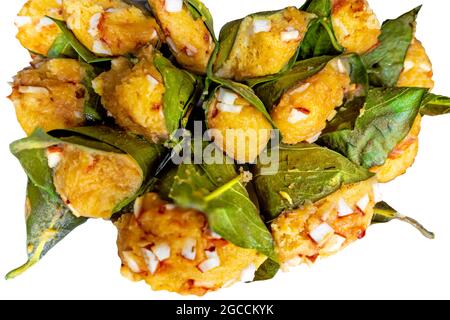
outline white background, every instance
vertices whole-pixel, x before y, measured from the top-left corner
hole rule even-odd
[[[288,273],[280,273],[273,281],[250,284],[242,284],[205,296],[211,299],[298,299],[435,298],[450,298],[450,211],[449,207],[450,155],[448,140],[450,133],[450,115],[436,118],[424,118],[421,139],[421,149],[415,165],[406,175],[383,187],[384,198],[399,210],[418,219],[437,234],[437,239],[433,241],[423,238],[418,232],[407,225],[396,222],[391,224],[372,227],[364,240],[358,242],[336,256],[319,262],[311,268],[305,266]],[[143,283],[133,283],[121,277],[119,272],[120,262],[116,253],[116,230],[110,222],[92,220],[74,231],[39,263],[22,276],[14,280],[7,281],[2,278],[10,270],[26,261],[25,243],[24,204],[26,178],[15,158],[9,154],[8,143],[23,136],[15,117],[13,106],[5,97],[11,92],[8,83],[16,72],[29,64],[29,56],[15,39],[16,30],[13,23],[15,15],[25,1],[0,1],[0,158],[0,298],[83,299],[179,299],[179,295],[163,292],[153,292]],[[417,37],[424,43],[434,64],[436,85],[435,92],[450,95],[450,72],[448,60],[449,47],[448,42],[450,1],[441,0],[370,0],[371,5],[381,19],[394,18],[420,4],[424,4],[418,23]],[[289,5],[299,6],[302,0],[226,0],[204,0],[215,18],[217,32],[225,22],[253,12],[279,8]]]

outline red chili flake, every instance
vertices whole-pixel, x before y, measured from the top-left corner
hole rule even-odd
[[[205,42],[209,43],[210,41],[210,35],[207,33],[205,33],[203,38]]]
[[[311,113],[310,110],[307,109],[302,107],[301,107],[294,108],[300,112],[305,113],[303,114],[309,115]]]
[[[315,263],[317,260],[319,256],[319,254],[316,254],[318,255],[308,256],[306,258],[313,263]]]
[[[210,251],[214,251],[215,249],[215,247],[223,247],[227,245],[228,245],[228,241],[224,239],[211,239],[210,242],[214,245],[213,250]]]
[[[156,110],[154,111],[159,110],[162,108],[162,105],[157,103],[152,106],[152,110]]]
[[[51,146],[47,148],[48,152],[51,153],[61,152],[63,151],[62,147],[55,145],[57,146]]]
[[[366,231],[367,230],[363,229],[359,231],[358,235],[358,239],[363,239],[366,235]]]
[[[211,111],[211,118],[215,118],[219,113],[218,109],[214,107],[213,107]]]
[[[77,89],[75,94],[77,99],[81,99],[85,97],[85,90],[84,88],[81,88]]]
[[[168,28],[166,28],[162,31],[164,31],[164,35],[167,37],[170,37],[171,34]]]
[[[359,214],[363,216],[365,216],[365,212],[361,210],[358,206],[356,206],[355,211],[355,213]]]
[[[159,207],[158,210],[158,214],[164,214],[166,210],[165,205],[163,205]]]
[[[71,202],[68,198],[65,202],[66,205],[70,205],[71,203]]]

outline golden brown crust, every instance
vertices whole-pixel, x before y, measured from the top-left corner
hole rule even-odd
[[[235,105],[242,108],[240,112],[230,112],[222,111],[217,107],[218,103],[218,92],[215,98],[211,104],[208,114],[208,128],[216,130],[218,134],[214,134],[214,142],[232,158],[244,163],[252,163],[266,146],[270,138],[272,127],[264,115],[247,101],[238,95]]]
[[[122,1],[116,0],[64,0],[64,17],[69,27],[80,41],[90,50],[98,55],[107,56],[124,55],[130,53],[135,52],[140,48],[150,43],[156,45],[159,40],[160,30],[154,18],[145,15],[141,10]]]
[[[165,8],[165,0],[148,0],[149,3],[163,30],[164,35],[168,43],[178,62],[185,68],[191,71],[201,74],[206,73],[206,68],[210,58],[215,48],[215,44],[211,35],[204,23],[202,19],[195,20],[190,13],[185,4],[181,12],[167,12]]]
[[[29,0],[20,11],[16,23],[18,29],[17,38],[23,46],[32,52],[37,54],[46,55],[57,37],[61,32],[58,26],[45,16],[47,16],[61,20],[63,19],[62,12],[62,4],[56,0]]]
[[[307,205],[294,211],[284,213],[273,222],[271,227],[280,261],[285,267],[294,266],[306,262],[313,262],[320,257],[325,257],[336,253],[351,243],[363,237],[372,220],[374,201],[373,184],[376,182],[372,179],[367,181],[342,187],[340,190],[316,203]],[[316,228],[325,223],[334,230],[322,238],[324,239],[318,242],[311,236]],[[338,213],[342,211],[339,205],[340,200],[344,200],[347,205],[352,209],[354,213],[340,218]],[[367,208],[359,208],[358,203],[366,197]]]
[[[255,19],[251,17],[245,18],[240,27],[239,34],[235,41],[235,44],[225,64],[215,71],[217,76],[225,78],[232,78],[239,80],[258,77],[278,73],[285,67],[296,52],[299,45],[306,33],[310,20],[315,16],[308,13],[300,11],[294,7],[290,7],[281,12],[266,18],[271,21],[271,30],[268,32],[253,33],[253,24]],[[299,31],[297,39],[290,41],[283,41],[281,35],[284,32],[291,29]]]
[[[349,52],[354,52],[360,54],[364,53],[377,44],[379,35],[381,34],[381,26],[376,16],[370,7],[366,0],[333,0],[332,7],[332,22],[336,37],[340,44]]]
[[[350,80],[347,68],[342,60],[338,59],[334,59],[319,73],[301,83],[283,95],[278,105],[272,110],[271,115],[275,123],[280,130],[283,138],[283,142],[289,144],[294,144],[312,139],[319,134],[326,126],[326,121],[335,108],[339,106],[343,103],[344,95],[350,84]],[[296,110],[306,115],[298,121],[294,121]]]
[[[61,160],[54,171],[54,183],[56,190],[63,200],[76,216],[96,218],[110,218],[113,213],[113,209],[121,202],[128,198],[133,196],[139,189],[143,181],[142,171],[136,162],[128,155],[97,152],[90,150],[85,150],[70,145],[62,146],[62,156]]]
[[[32,67],[23,70],[18,73],[14,79],[13,86],[13,90],[10,98],[15,107],[17,118],[24,131],[29,135],[37,128],[41,128],[46,131],[80,126],[85,122],[84,109],[85,100],[87,99],[87,90],[82,83],[85,77],[85,69],[78,61],[70,59],[60,59],[42,60],[38,59],[33,62]]]
[[[118,248],[122,263],[121,271],[124,276],[134,281],[144,280],[155,290],[165,290],[186,295],[192,294],[201,296],[210,291],[214,291],[238,281],[243,270],[253,264],[256,269],[266,259],[254,250],[240,248],[214,235],[208,230],[208,226],[205,216],[197,211],[178,208],[163,201],[155,194],[149,193],[143,199],[142,208],[134,213],[129,213],[123,216],[116,223],[118,230]],[[144,250],[156,252],[155,248],[158,244],[170,247],[169,257],[156,263],[156,267],[150,264],[154,270],[152,275],[149,264],[144,258]],[[219,265],[211,270],[202,272],[200,265],[207,259],[206,252],[216,252],[220,260]],[[191,256],[192,260],[187,259],[183,254],[187,241],[194,243],[195,251],[195,256]]]
[[[93,81],[94,90],[102,97],[102,103],[119,125],[133,133],[142,135],[151,141],[158,142],[167,139],[168,135],[164,114],[164,105],[163,100],[165,89],[162,76],[153,64],[153,55],[151,47],[149,47],[141,53],[139,62],[134,66],[125,58],[118,58],[113,61],[111,70],[103,73]]]

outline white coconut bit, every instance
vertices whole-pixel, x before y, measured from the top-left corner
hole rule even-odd
[[[182,11],[183,5],[183,0],[165,0],[165,7],[166,11],[172,13],[176,13]]]
[[[98,25],[99,27],[100,19],[102,18],[102,14],[101,12],[93,15],[90,20],[88,32],[93,38],[96,38],[98,36],[99,32]]]
[[[308,115],[299,110],[294,108],[295,109],[292,109],[290,114],[288,118],[288,122],[292,124],[295,124],[308,118]]]
[[[314,136],[306,140],[306,142],[310,143],[310,144],[314,143],[319,139],[322,134],[322,132],[317,133],[315,136]]]
[[[151,75],[147,75],[146,78],[150,86],[150,90],[153,90],[159,83],[159,81],[152,76]]]
[[[126,264],[131,271],[135,273],[140,273],[141,271],[141,270],[137,261],[136,261],[134,253],[130,251],[125,251],[122,253]]]
[[[374,201],[376,203],[382,202],[383,198],[381,190],[381,186],[377,183],[376,183],[373,185]]]
[[[50,151],[48,148],[47,151],[47,156],[48,164],[49,168],[53,169],[56,168],[62,159],[63,154],[62,151]]]
[[[208,258],[198,265],[199,270],[204,273],[214,269],[220,266],[220,259],[217,253],[217,251],[205,251],[205,253],[207,257]]]
[[[365,212],[370,202],[370,199],[369,195],[366,195],[358,201],[356,205],[361,211]]]
[[[74,112],[75,117],[79,119],[83,118],[83,114],[81,112],[77,111]]]
[[[217,97],[218,101],[226,104],[233,105],[238,98],[238,95],[233,92],[230,90],[222,88],[220,88],[218,92],[218,96]]]
[[[257,270],[256,266],[252,263],[246,268],[242,271],[240,277],[240,281],[245,282],[251,282],[254,280],[255,274]]]
[[[341,21],[340,19],[333,19],[333,23],[336,28],[340,29],[342,33],[343,33],[345,37],[350,35],[350,33],[346,27]]]
[[[237,105],[233,105],[222,103],[218,103],[217,105],[217,109],[222,112],[232,113],[236,113],[237,114],[241,113],[243,106]]]
[[[152,275],[155,273],[159,265],[159,262],[155,254],[151,251],[144,248],[142,249],[142,253],[148,269]]]
[[[113,55],[112,54],[110,50],[103,41],[99,40],[95,40],[93,44],[93,52],[97,54],[109,55]]]
[[[211,239],[215,239],[218,240],[222,239],[222,236],[215,232],[210,229],[208,229],[208,235]]]
[[[304,84],[290,92],[290,95],[299,94],[304,92],[309,88],[311,84],[310,83],[306,83]]]
[[[161,242],[163,243],[159,243],[151,247],[151,251],[155,254],[159,261],[163,261],[170,258],[171,250],[169,244],[165,242]]]
[[[340,198],[338,204],[338,216],[341,217],[345,217],[353,214],[354,212],[354,211],[346,202],[343,198]]]
[[[195,56],[198,52],[197,48],[189,44],[187,44],[186,47],[185,51],[187,56],[191,57]]]
[[[36,29],[39,31],[41,31],[43,27],[49,26],[54,24],[54,21],[47,17],[44,17],[40,19],[38,24],[36,25]]]
[[[333,234],[329,239],[321,250],[321,253],[326,254],[332,254],[338,252],[342,247],[346,241],[347,240],[346,238],[336,234]]]
[[[407,60],[404,63],[404,67],[403,72],[407,72],[411,70],[415,67],[415,63],[413,61]]]
[[[176,209],[176,205],[172,204],[166,204],[165,207],[165,209],[171,211],[175,209]]]
[[[31,17],[27,16],[17,16],[15,19],[15,25],[19,28],[32,23],[33,22]]]
[[[429,64],[425,63],[421,63],[419,66],[422,71],[427,72],[428,72],[432,71],[432,67]]]
[[[298,30],[294,29],[291,27],[290,27],[286,29],[286,31],[281,32],[281,39],[283,42],[287,42],[299,40],[300,36],[300,32]]]
[[[181,255],[188,260],[190,260],[192,261],[196,259],[196,240],[192,238],[189,238],[185,240],[184,245],[182,250]]]
[[[253,22],[253,33],[255,34],[263,32],[270,32],[272,27],[272,24],[270,20],[264,19],[255,19]]]
[[[139,218],[141,214],[142,210],[143,202],[144,197],[140,197],[136,199],[133,208],[134,216],[137,218]]]
[[[178,49],[173,40],[169,37],[168,38],[167,36],[166,41],[172,51],[176,53],[178,52]]]
[[[28,86],[20,86],[18,89],[19,93],[26,94],[48,94],[50,93],[48,89],[44,87]]]
[[[303,262],[303,258],[299,257],[301,256],[297,256],[289,260],[282,264],[282,271],[285,272],[289,272],[289,270],[291,267],[295,267],[300,266]]]
[[[327,121],[332,121],[337,114],[337,111],[335,110],[333,110],[329,115],[327,119]]]
[[[312,231],[309,234],[312,239],[318,244],[320,244],[327,238],[331,235],[334,234],[334,229],[326,223],[323,223],[317,227]]]

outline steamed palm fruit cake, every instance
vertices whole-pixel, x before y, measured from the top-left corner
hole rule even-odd
[[[280,262],[285,268],[309,262],[314,262],[317,258],[329,256],[336,253],[358,239],[363,238],[372,220],[375,198],[374,189],[375,179],[345,186],[329,196],[315,203],[306,204],[298,209],[291,211],[285,212],[272,222],[271,228]]]
[[[47,55],[48,52],[55,40],[61,32],[59,28],[49,17],[61,20],[63,19],[62,4],[62,0],[29,0],[21,9],[16,19],[15,23],[18,29],[17,38],[24,47],[33,53],[43,55]]]
[[[296,54],[299,46],[305,35],[310,21],[316,16],[300,11],[292,6],[281,11],[270,15],[254,16],[248,16],[242,22],[237,36],[227,60],[222,66],[216,66],[215,75],[224,78],[232,78],[236,80],[240,80],[259,77],[278,73],[283,70],[286,66]]]
[[[120,57],[113,60],[111,70],[102,74],[92,82],[94,89],[102,98],[102,104],[114,118],[119,125],[133,133],[142,135],[151,141],[160,141],[165,140],[168,136],[165,121],[163,100],[165,89],[163,79],[160,73],[153,64],[153,52],[151,47],[149,47],[139,53],[139,61],[135,66],[126,58]]]
[[[154,18],[147,15],[139,8],[129,5],[123,1],[117,0],[63,0],[64,17],[68,26],[83,45],[96,54],[102,56],[110,56],[123,55],[134,52],[140,48],[150,43],[156,45],[159,40],[159,28]]]
[[[419,150],[419,136],[421,128],[421,122],[422,118],[419,113],[409,133],[395,148],[391,153],[384,165],[370,169],[376,173],[379,181],[385,183],[389,182],[402,175],[413,165]],[[404,64],[404,68],[397,83],[397,87],[420,87],[432,89],[434,86],[432,64],[425,50],[420,41],[413,39],[406,56]]]
[[[381,33],[381,26],[376,16],[370,7],[366,0],[332,0],[332,14],[331,19],[335,35],[339,43],[349,52],[354,52],[360,54],[364,53],[370,49],[378,43],[378,38]]]
[[[215,47],[214,39],[201,17],[194,17],[183,0],[174,0],[170,1],[160,0],[149,0],[148,2],[163,31],[166,42],[179,64],[186,69],[196,73],[202,74],[206,73],[206,68]]]
[[[20,71],[14,78],[13,85],[13,90],[10,98],[15,107],[17,118],[24,131],[29,135],[37,128],[42,128],[46,131],[57,129],[74,127],[83,125],[85,121],[84,108],[85,103],[88,98],[87,89],[83,83],[86,76],[86,66],[78,61],[70,59],[52,59],[46,60],[38,58],[33,61],[30,67]]]
[[[272,126],[265,116],[246,100],[230,90],[221,87],[216,93],[209,108],[207,118],[208,124],[208,128],[217,131],[217,133],[212,133],[214,141],[219,148],[227,153],[227,155],[240,162],[246,163],[253,162],[266,146],[271,136]]]
[[[143,280],[155,290],[165,290],[182,294],[203,295],[210,291],[214,291],[240,281],[252,281],[256,270],[267,258],[253,250],[240,248],[225,240],[210,230],[205,216],[200,212],[193,210],[183,209],[160,199],[157,194],[149,193],[139,200],[133,212],[123,215],[116,223],[118,230],[118,245],[119,255],[122,261],[121,273],[132,281],[139,281]]]
[[[12,143],[9,149],[22,166],[28,178],[26,204],[27,262],[6,275],[12,280],[35,264],[67,235],[89,218],[107,220],[117,228],[117,247],[122,275],[133,282],[144,282],[153,290],[200,296],[238,283],[272,279],[277,272],[332,256],[364,236],[370,225],[398,220],[410,223],[429,239],[435,236],[413,219],[399,213],[379,197],[378,183],[387,183],[407,172],[418,154],[422,117],[450,114],[450,98],[430,92],[434,87],[432,64],[422,43],[415,37],[418,8],[381,24],[366,0],[308,0],[305,5],[254,13],[225,24],[217,40],[211,13],[199,0],[27,0],[16,18],[17,38],[33,61],[13,77],[11,99],[19,123],[27,136]]]
[[[327,120],[335,115],[335,108],[339,107],[343,103],[345,94],[350,86],[349,67],[347,62],[339,57],[330,61],[322,71],[308,79],[298,84],[285,93],[281,98],[277,106],[274,107],[271,113],[272,119],[280,130],[284,143],[291,144],[295,144],[306,141],[310,142],[314,142],[318,137],[326,126]]]
[[[58,147],[50,147],[47,151],[49,166],[54,169],[54,183],[56,190],[62,199],[75,216],[95,218],[110,218],[116,206],[123,201],[132,196],[139,190],[143,181],[142,170],[131,156],[122,154],[99,152],[70,145],[63,145]]]

